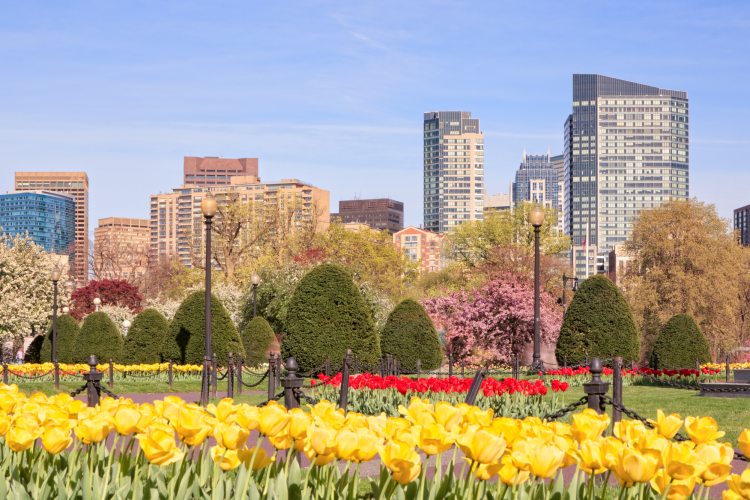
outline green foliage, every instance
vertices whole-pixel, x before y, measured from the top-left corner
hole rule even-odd
[[[96,356],[99,363],[107,363],[111,359],[117,363],[121,362],[123,347],[123,339],[116,326],[106,313],[100,311],[87,315],[75,342],[72,357],[74,363],[86,363],[92,354]]]
[[[432,321],[425,311],[422,305],[411,299],[406,299],[398,304],[390,314],[380,337],[381,350],[383,354],[391,354],[399,361],[406,371],[416,371],[416,360],[421,360],[421,369],[427,371],[436,369],[442,364],[443,356],[440,340],[434,325]]]
[[[249,322],[242,332],[241,339],[247,358],[243,360],[244,364],[250,366],[255,366],[268,362],[268,352],[272,345],[276,340],[276,335],[268,322],[263,318],[259,316]]]
[[[381,350],[373,319],[369,309],[348,270],[340,265],[330,264],[323,264],[314,268],[302,279],[294,292],[286,319],[282,348],[282,354],[285,359],[292,355],[303,369],[317,368],[329,358],[334,368],[342,364],[347,349],[351,349],[354,355],[358,356],[361,364],[374,367],[379,361]]]
[[[670,318],[663,328],[655,343],[652,354],[658,357],[659,366],[669,368],[673,367],[686,368],[695,366],[696,358],[701,364],[712,362],[711,350],[707,341],[694,319],[689,314],[678,314]]]
[[[123,364],[152,364],[161,362],[160,353],[169,325],[165,317],[155,309],[145,309],[135,317],[124,341]]]
[[[24,363],[41,363],[41,350],[46,336],[41,335],[37,335],[28,346],[24,354]]]
[[[59,363],[64,363],[68,364],[74,362],[74,354],[76,346],[76,340],[80,331],[80,327],[76,320],[70,315],[62,315],[57,317],[57,359]],[[51,352],[52,346],[52,326],[50,325],[48,332],[43,338],[43,344],[41,345],[40,358],[41,362],[52,362]]]
[[[176,363],[185,364],[202,364],[205,356],[205,291],[195,291],[184,300],[177,311],[162,345],[161,356],[163,361],[171,360]],[[227,366],[229,353],[238,354],[245,358],[245,353],[237,330],[229,315],[220,300],[212,295],[211,300],[211,326],[212,350],[216,355],[220,366]]]
[[[587,353],[589,358],[597,357],[605,359],[620,355],[626,364],[640,359],[640,343],[632,313],[622,294],[615,284],[603,275],[595,275],[583,281],[569,306],[558,338],[555,352],[558,364],[562,364],[566,354],[568,365],[584,363]]]

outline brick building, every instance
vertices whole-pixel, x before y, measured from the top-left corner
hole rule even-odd
[[[344,224],[357,223],[364,224],[375,230],[386,230],[392,235],[403,228],[404,214],[404,203],[390,199],[355,199],[351,200],[339,201],[339,213],[331,213],[331,222],[339,222]]]
[[[258,158],[247,158],[233,159],[217,157],[184,157],[184,185],[198,185],[202,186],[219,185],[227,185],[231,184],[230,179],[236,176],[258,176]]]
[[[442,270],[448,263],[445,245],[447,242],[447,236],[435,233],[431,231],[410,226],[393,234],[393,242],[395,249],[404,251],[408,255],[411,260],[421,260],[421,273],[434,272]]]

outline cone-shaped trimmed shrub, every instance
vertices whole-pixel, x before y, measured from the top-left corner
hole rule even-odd
[[[420,360],[421,369],[426,371],[436,369],[442,364],[443,356],[440,340],[434,324],[421,305],[412,299],[406,299],[398,304],[390,314],[380,336],[380,344],[383,355],[390,354],[394,356],[407,371],[416,371],[416,360]]]
[[[622,356],[624,364],[640,360],[640,342],[633,315],[623,295],[614,283],[603,275],[595,275],[583,281],[568,308],[557,342],[555,352],[558,364],[562,364],[566,354],[568,365],[584,363],[587,353],[589,358],[598,357],[603,360],[617,356]]]
[[[291,299],[284,329],[282,343],[282,355],[284,359],[293,356],[302,370],[316,369],[323,364],[328,357],[331,361],[331,366],[335,368],[341,365],[347,349],[351,349],[354,355],[358,356],[360,364],[367,366],[375,366],[379,361],[381,350],[372,315],[360,292],[347,269],[342,266],[333,264],[322,264],[311,270],[300,281]]]
[[[184,300],[178,309],[170,325],[162,346],[161,357],[164,362],[171,359],[174,363],[202,365],[205,354],[205,291],[195,291]],[[216,356],[220,366],[227,366],[229,353],[240,354],[245,360],[245,353],[237,330],[225,308],[219,299],[212,295],[211,300],[211,323],[212,349]]]
[[[133,321],[124,340],[123,364],[155,364],[161,361],[160,352],[170,324],[161,313],[154,309],[148,308],[139,313]]]
[[[243,345],[247,358],[243,360],[244,365],[255,366],[268,362],[268,352],[272,345],[276,340],[275,334],[269,323],[263,317],[257,316],[248,323],[242,332],[241,336]]]
[[[28,346],[24,354],[24,363],[41,363],[41,350],[46,336],[41,335],[37,335]]]
[[[696,358],[701,364],[712,362],[712,356],[708,342],[693,318],[687,314],[676,314],[664,326],[654,345],[652,356],[657,355],[660,368],[687,368],[695,366]]]
[[[60,315],[57,319],[57,358],[58,362],[67,364],[74,363],[74,352],[78,335],[80,331],[80,327],[76,320],[70,315]],[[52,362],[51,352],[52,348],[52,325],[44,337],[43,343],[41,348],[40,357],[41,362]]]
[[[111,359],[117,363],[122,362],[123,338],[115,324],[106,313],[100,311],[92,313],[85,317],[82,327],[76,339],[72,358],[74,363],[87,363],[90,355],[96,355],[99,363],[107,363]]]

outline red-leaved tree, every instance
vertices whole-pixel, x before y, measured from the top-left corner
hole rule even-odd
[[[143,299],[136,287],[123,280],[111,280],[105,279],[97,281],[89,281],[88,285],[82,288],[75,290],[71,295],[71,301],[73,304],[70,314],[78,321],[95,310],[95,306],[92,301],[98,297],[101,301],[101,305],[112,305],[129,308],[136,314],[142,310],[141,303]]]
[[[508,362],[516,355],[520,354],[525,345],[533,340],[534,322],[534,291],[522,277],[508,275],[503,278],[490,281],[478,288],[453,292],[444,291],[440,297],[425,300],[423,304],[428,314],[438,328],[445,331],[444,338],[448,349],[452,354],[454,360],[463,360],[473,363],[489,361]],[[551,344],[556,341],[562,322],[562,311],[550,294],[540,291],[540,335],[543,343]]]

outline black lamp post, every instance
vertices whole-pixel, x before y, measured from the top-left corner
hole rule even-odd
[[[55,386],[56,390],[59,390],[59,378],[57,374],[56,339],[57,331],[57,322],[58,282],[61,276],[61,272],[56,268],[52,271],[50,276],[53,282],[54,291],[53,292],[53,314],[52,337],[52,361],[55,367]]]
[[[211,361],[212,347],[211,328],[211,232],[212,220],[217,210],[217,203],[215,199],[210,197],[205,197],[201,203],[201,210],[205,218],[206,230],[206,248],[205,271],[205,351],[203,375],[202,379],[201,402],[203,406],[207,406],[209,399],[209,391],[210,381],[209,372]]]
[[[562,299],[563,313],[564,317],[566,313],[566,303],[565,298],[567,282],[572,280],[573,284],[572,291],[575,292],[577,291],[578,281],[578,277],[568,277],[563,273],[563,295]]]
[[[539,295],[540,283],[540,251],[539,247],[540,229],[544,221],[545,215],[544,210],[536,204],[530,212],[529,218],[531,223],[534,228],[535,244],[535,259],[534,282],[534,324],[533,355],[532,368],[537,369],[541,367],[540,343],[540,299]]]
[[[255,318],[257,315],[257,289],[261,279],[257,272],[254,272],[251,278],[251,281],[253,286],[254,294],[253,299],[254,297],[254,312],[253,317]]]

